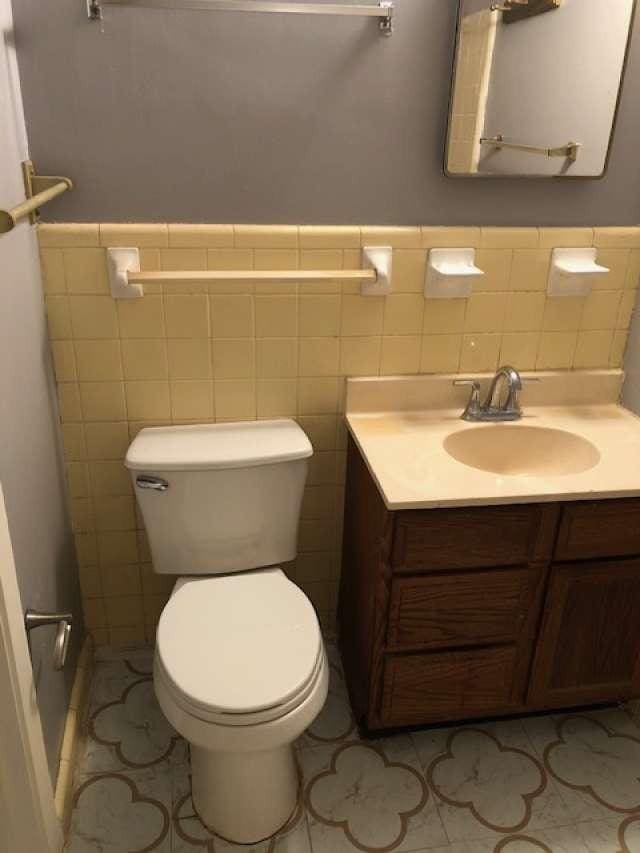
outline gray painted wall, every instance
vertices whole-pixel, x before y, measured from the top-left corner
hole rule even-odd
[[[55,389],[51,368],[36,237],[28,223],[22,223],[8,234],[0,236],[0,472],[23,609],[72,610],[75,616],[74,639],[66,670],[56,673],[50,664],[56,628],[40,628],[32,634],[32,660],[39,707],[50,770],[54,781],[79,644],[83,632],[76,564],[67,508]],[[14,204],[25,194],[20,180],[20,162],[26,155],[23,118],[12,46],[10,0],[0,0],[0,114],[0,203]]]
[[[56,0],[55,7],[40,0],[14,0],[21,73],[31,151],[40,170],[70,175],[78,188],[45,210],[48,219],[81,220],[416,224],[634,224],[640,221],[640,27],[638,15],[609,171],[603,180],[568,182],[503,179],[449,179],[443,175],[442,162],[455,34],[457,0],[397,0],[396,34],[388,40],[379,36],[374,22],[361,19],[107,8],[103,27],[86,19],[83,0]]]

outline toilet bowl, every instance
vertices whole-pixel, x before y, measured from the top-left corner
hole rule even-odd
[[[328,669],[317,617],[306,596],[278,569],[245,574],[179,580],[159,622],[154,667],[154,681],[159,703],[168,720],[191,745],[193,805],[203,822],[222,836],[242,843],[255,841],[271,835],[289,819],[297,803],[298,780],[292,745],[318,714],[327,696]],[[224,654],[211,654],[216,648]]]
[[[328,667],[317,615],[309,600],[276,564],[294,558],[301,500],[311,447],[303,431],[291,420],[142,430],[126,454],[150,543],[155,570],[180,575],[159,620],[154,665],[154,684],[160,707],[175,729],[190,743],[193,805],[201,820],[218,835],[237,843],[254,843],[275,834],[287,821],[297,806],[299,781],[292,745],[320,712],[328,691]]]

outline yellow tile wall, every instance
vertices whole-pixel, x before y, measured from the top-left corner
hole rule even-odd
[[[147,541],[122,460],[129,442],[144,425],[295,416],[311,438],[315,450],[304,498],[298,558],[288,571],[310,596],[322,617],[330,621],[335,607],[339,573],[346,435],[341,418],[344,376],[447,372],[490,371],[506,361],[524,370],[621,366],[640,275],[640,228],[410,228],[198,225],[52,224],[39,227],[45,298],[58,390],[70,496],[86,622],[97,644],[152,641],[157,621],[174,579],[153,574]],[[360,297],[358,285],[346,283],[170,283],[146,286],[144,299],[113,301],[107,290],[105,246],[139,246],[143,269],[359,268],[361,245],[374,243],[394,246],[394,293],[387,297]],[[469,300],[425,300],[422,295],[427,249],[441,246],[475,246],[478,265],[486,271]],[[598,246],[600,261],[612,270],[586,299],[546,297],[547,271],[553,246]]]

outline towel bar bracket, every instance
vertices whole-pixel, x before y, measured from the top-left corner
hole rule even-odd
[[[60,176],[43,176],[35,174],[35,169],[31,160],[27,160],[22,163],[22,171],[26,200],[12,208],[0,209],[0,234],[10,232],[20,220],[28,216],[30,224],[37,224],[40,206],[73,188],[72,181],[68,178]]]
[[[61,183],[66,184],[67,190],[72,188],[71,182],[68,178],[60,176],[47,176],[37,175],[32,160],[27,160],[22,162],[22,171],[26,197],[30,199],[39,194],[49,190]],[[39,212],[37,208],[28,214],[31,224],[36,224],[39,216]]]

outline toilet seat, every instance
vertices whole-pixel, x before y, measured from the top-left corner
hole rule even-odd
[[[277,568],[245,573],[180,579],[161,616],[158,628],[154,674],[183,711],[201,720],[228,726],[252,725],[277,719],[301,704],[314,689],[321,674],[324,654],[319,624],[313,607],[303,592]]]
[[[154,664],[154,681],[159,681],[177,706],[184,712],[193,718],[206,723],[212,723],[219,726],[248,727],[263,723],[274,722],[302,705],[305,701],[316,689],[325,668],[323,661],[324,655],[321,650],[313,676],[304,691],[283,704],[259,711],[250,713],[225,712],[192,704],[168,677],[157,654]]]

